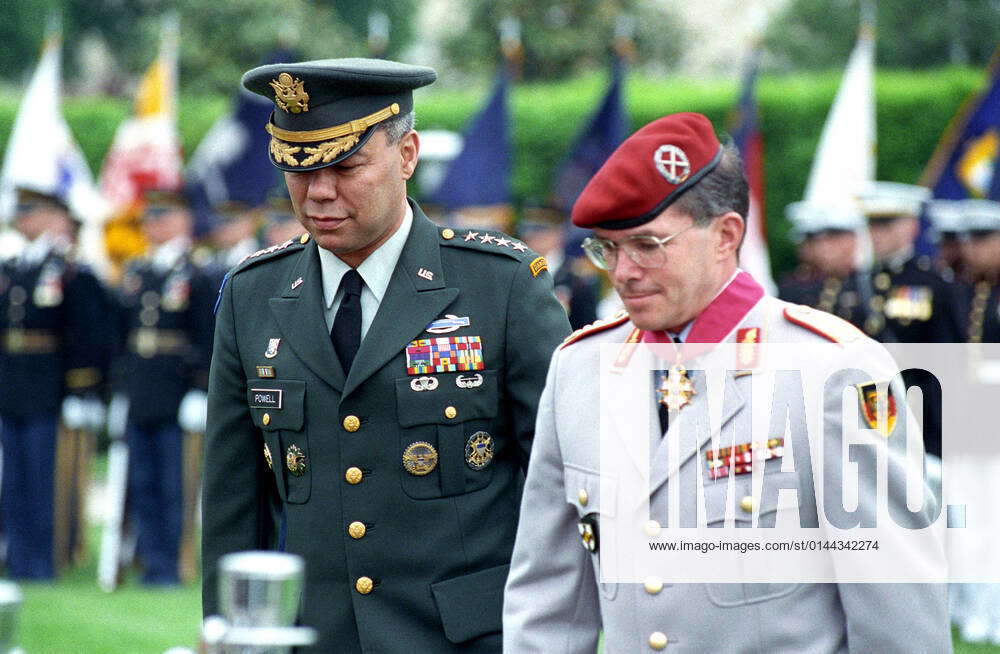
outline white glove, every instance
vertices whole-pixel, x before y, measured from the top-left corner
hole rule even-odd
[[[93,433],[99,432],[104,425],[107,416],[107,412],[103,402],[94,396],[83,400],[85,428]]]
[[[109,404],[107,412],[107,429],[109,437],[116,440],[122,439],[125,433],[129,409],[129,401],[126,395],[122,393],[115,393]]]
[[[85,401],[81,398],[75,395],[71,395],[64,398],[62,405],[62,421],[66,428],[75,430],[84,428],[87,424],[86,419]]]
[[[183,430],[189,432],[204,433],[206,428],[207,412],[207,394],[201,390],[194,389],[187,392],[180,404],[178,414],[178,422]]]

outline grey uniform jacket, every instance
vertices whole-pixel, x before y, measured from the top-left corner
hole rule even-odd
[[[927,584],[747,584],[695,583],[673,584],[666,578],[648,583],[600,583],[600,555],[581,547],[580,520],[603,510],[599,452],[601,343],[625,343],[635,327],[626,319],[618,326],[592,334],[555,352],[541,401],[504,608],[504,651],[513,654],[592,654],[603,629],[604,651],[609,654],[663,651],[691,653],[736,653],[951,652],[945,586]],[[765,296],[747,313],[740,326],[767,326],[767,341],[780,343],[821,342],[827,339],[786,319],[783,310],[794,305]],[[681,452],[676,477],[663,472],[658,479],[652,462],[650,506],[664,505],[667,488],[678,478],[703,466],[705,442]],[[662,437],[654,420],[653,457],[663,459],[662,449],[674,430]],[[710,523],[714,514],[725,515],[725,501],[717,503],[706,493],[706,511]],[[751,475],[736,476],[737,500],[747,490]],[[725,382],[737,388],[750,383],[750,376],[734,376]],[[778,506],[760,505],[761,520]],[[737,405],[729,419],[749,410]],[[737,328],[722,342],[734,342]],[[692,399],[694,403],[705,401],[703,392]],[[794,442],[803,435],[791,433]]]

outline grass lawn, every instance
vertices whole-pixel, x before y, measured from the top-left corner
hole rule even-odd
[[[105,593],[98,587],[96,579],[96,561],[100,534],[99,527],[92,525],[88,532],[89,540],[88,557],[84,565],[65,572],[55,584],[22,584],[25,598],[20,617],[19,642],[27,654],[161,654],[175,645],[196,648],[201,620],[200,579],[185,587],[170,589],[147,589],[138,584],[133,575],[114,593]],[[970,645],[964,643],[954,636],[954,654],[1000,654],[1000,647],[988,645]],[[94,468],[99,478],[103,472],[99,462]],[[904,646],[906,635],[900,634],[900,645]]]
[[[19,641],[27,654],[160,654],[174,646],[197,647],[201,615],[200,581],[184,587],[171,589],[146,589],[130,578],[114,593],[105,593],[98,587],[96,579],[96,548],[99,532],[92,527],[90,555],[83,566],[66,572],[55,584],[21,584],[25,595],[19,627]]]

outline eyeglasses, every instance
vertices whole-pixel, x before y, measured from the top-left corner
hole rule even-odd
[[[619,250],[623,250],[632,262],[641,268],[652,269],[663,267],[666,263],[667,257],[663,246],[670,241],[695,226],[695,222],[677,232],[664,238],[659,238],[652,235],[635,235],[627,237],[619,243],[607,239],[596,237],[588,237],[582,242],[582,247],[588,258],[597,268],[604,270],[612,270],[616,267]]]

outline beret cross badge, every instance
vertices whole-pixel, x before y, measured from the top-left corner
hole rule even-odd
[[[683,183],[689,177],[691,168],[689,160],[685,152],[675,145],[667,144],[659,147],[654,154],[653,161],[661,175],[670,183],[676,185]]]
[[[308,111],[309,94],[304,90],[304,82],[300,79],[294,78],[288,73],[282,72],[276,80],[271,80],[270,85],[275,90],[275,102],[277,106],[287,113],[297,114]]]

